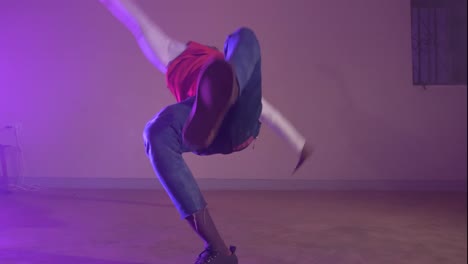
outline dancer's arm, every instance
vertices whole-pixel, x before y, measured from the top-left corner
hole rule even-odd
[[[265,123],[271,128],[290,145],[299,156],[299,159],[294,169],[293,174],[297,171],[312,154],[314,151],[314,147],[309,144],[306,140],[304,136],[294,127],[288,119],[287,119],[264,98],[262,98],[262,104],[263,106],[260,121]]]
[[[163,73],[166,72],[168,64],[186,48],[186,44],[182,42],[175,40],[167,35],[159,26],[152,22],[150,18],[131,0],[100,0],[101,3],[134,35],[143,53],[151,63]]]
[[[275,107],[264,98],[262,98],[262,111],[260,121],[267,124],[271,128],[289,144],[297,153],[301,153],[306,143],[305,137],[292,125],[290,121],[283,116]]]

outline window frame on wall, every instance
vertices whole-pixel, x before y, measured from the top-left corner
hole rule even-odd
[[[411,33],[413,76],[413,84],[425,86],[438,85],[467,85],[467,66],[466,40],[467,36],[466,15],[466,0],[411,0]]]

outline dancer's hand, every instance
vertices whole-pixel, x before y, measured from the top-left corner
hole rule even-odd
[[[304,163],[313,153],[314,151],[314,147],[307,142],[306,142],[304,146],[300,155],[299,160],[292,174],[295,174],[298,170]]]

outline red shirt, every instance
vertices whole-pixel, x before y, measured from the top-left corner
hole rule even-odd
[[[166,75],[166,81],[169,89],[175,97],[178,103],[192,96],[196,96],[198,78],[201,69],[209,59],[216,57],[224,59],[224,54],[214,48],[191,41],[187,45],[187,49],[183,52],[169,64]]]

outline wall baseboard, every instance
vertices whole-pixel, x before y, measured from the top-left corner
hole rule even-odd
[[[406,190],[431,191],[467,191],[467,182],[462,180],[456,181],[432,181],[428,180],[424,181],[384,180],[301,180],[297,179],[279,180],[247,179],[197,179],[201,189],[206,190],[313,190],[374,190],[389,191],[393,190],[397,191]],[[163,189],[161,185],[157,179],[147,178],[66,178],[44,177],[29,177],[24,179],[24,184],[47,188],[99,189]]]

